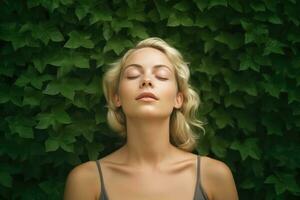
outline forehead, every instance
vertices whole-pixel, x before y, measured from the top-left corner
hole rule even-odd
[[[171,62],[167,56],[164,53],[157,49],[149,47],[144,47],[146,48],[143,48],[136,50],[130,55],[128,57],[126,60],[123,68],[132,64],[136,64],[140,65],[144,67],[151,67],[160,65],[168,67],[172,72],[173,70],[173,66]]]

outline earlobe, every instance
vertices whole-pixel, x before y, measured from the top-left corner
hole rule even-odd
[[[183,97],[184,99],[182,92],[178,92],[176,97],[175,108],[177,108],[177,109],[181,108],[181,107],[183,103]]]
[[[115,94],[114,97],[114,103],[116,107],[120,107],[121,105],[120,99],[118,94]]]

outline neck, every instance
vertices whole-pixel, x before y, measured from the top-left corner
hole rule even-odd
[[[165,119],[151,119],[147,120],[143,119],[135,119],[127,118],[127,142],[124,146],[125,157],[127,164],[134,166],[144,167],[153,169],[158,168],[163,164],[168,162],[171,158],[172,153],[177,149],[170,143],[169,136],[169,118]]]

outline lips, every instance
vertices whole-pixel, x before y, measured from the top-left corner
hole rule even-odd
[[[136,100],[146,97],[148,97],[152,98],[156,100],[158,100],[158,96],[157,98],[153,93],[149,92],[144,92],[142,93],[136,97]]]

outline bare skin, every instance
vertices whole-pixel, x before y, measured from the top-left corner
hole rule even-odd
[[[194,192],[196,181],[196,155],[191,153],[186,152],[172,145],[169,140],[169,127],[171,111],[175,108],[181,108],[184,96],[177,89],[175,74],[175,70],[172,64],[165,54],[158,50],[151,48],[143,48],[136,51],[129,56],[121,73],[119,89],[118,94],[115,95],[115,106],[121,106],[126,116],[127,138],[127,142],[124,146],[100,160],[102,170],[105,182],[105,186],[109,200],[156,200],[160,199],[165,200],[171,200],[193,199]],[[237,192],[232,174],[228,166],[222,162],[203,155],[201,162],[200,172],[201,176],[200,178],[204,191],[210,200],[238,200]],[[95,162],[89,161],[76,167],[70,172],[66,184],[64,199],[69,200],[98,199],[101,194],[99,176]],[[145,91],[154,93],[159,99],[151,102],[141,101],[135,99],[136,96]]]

